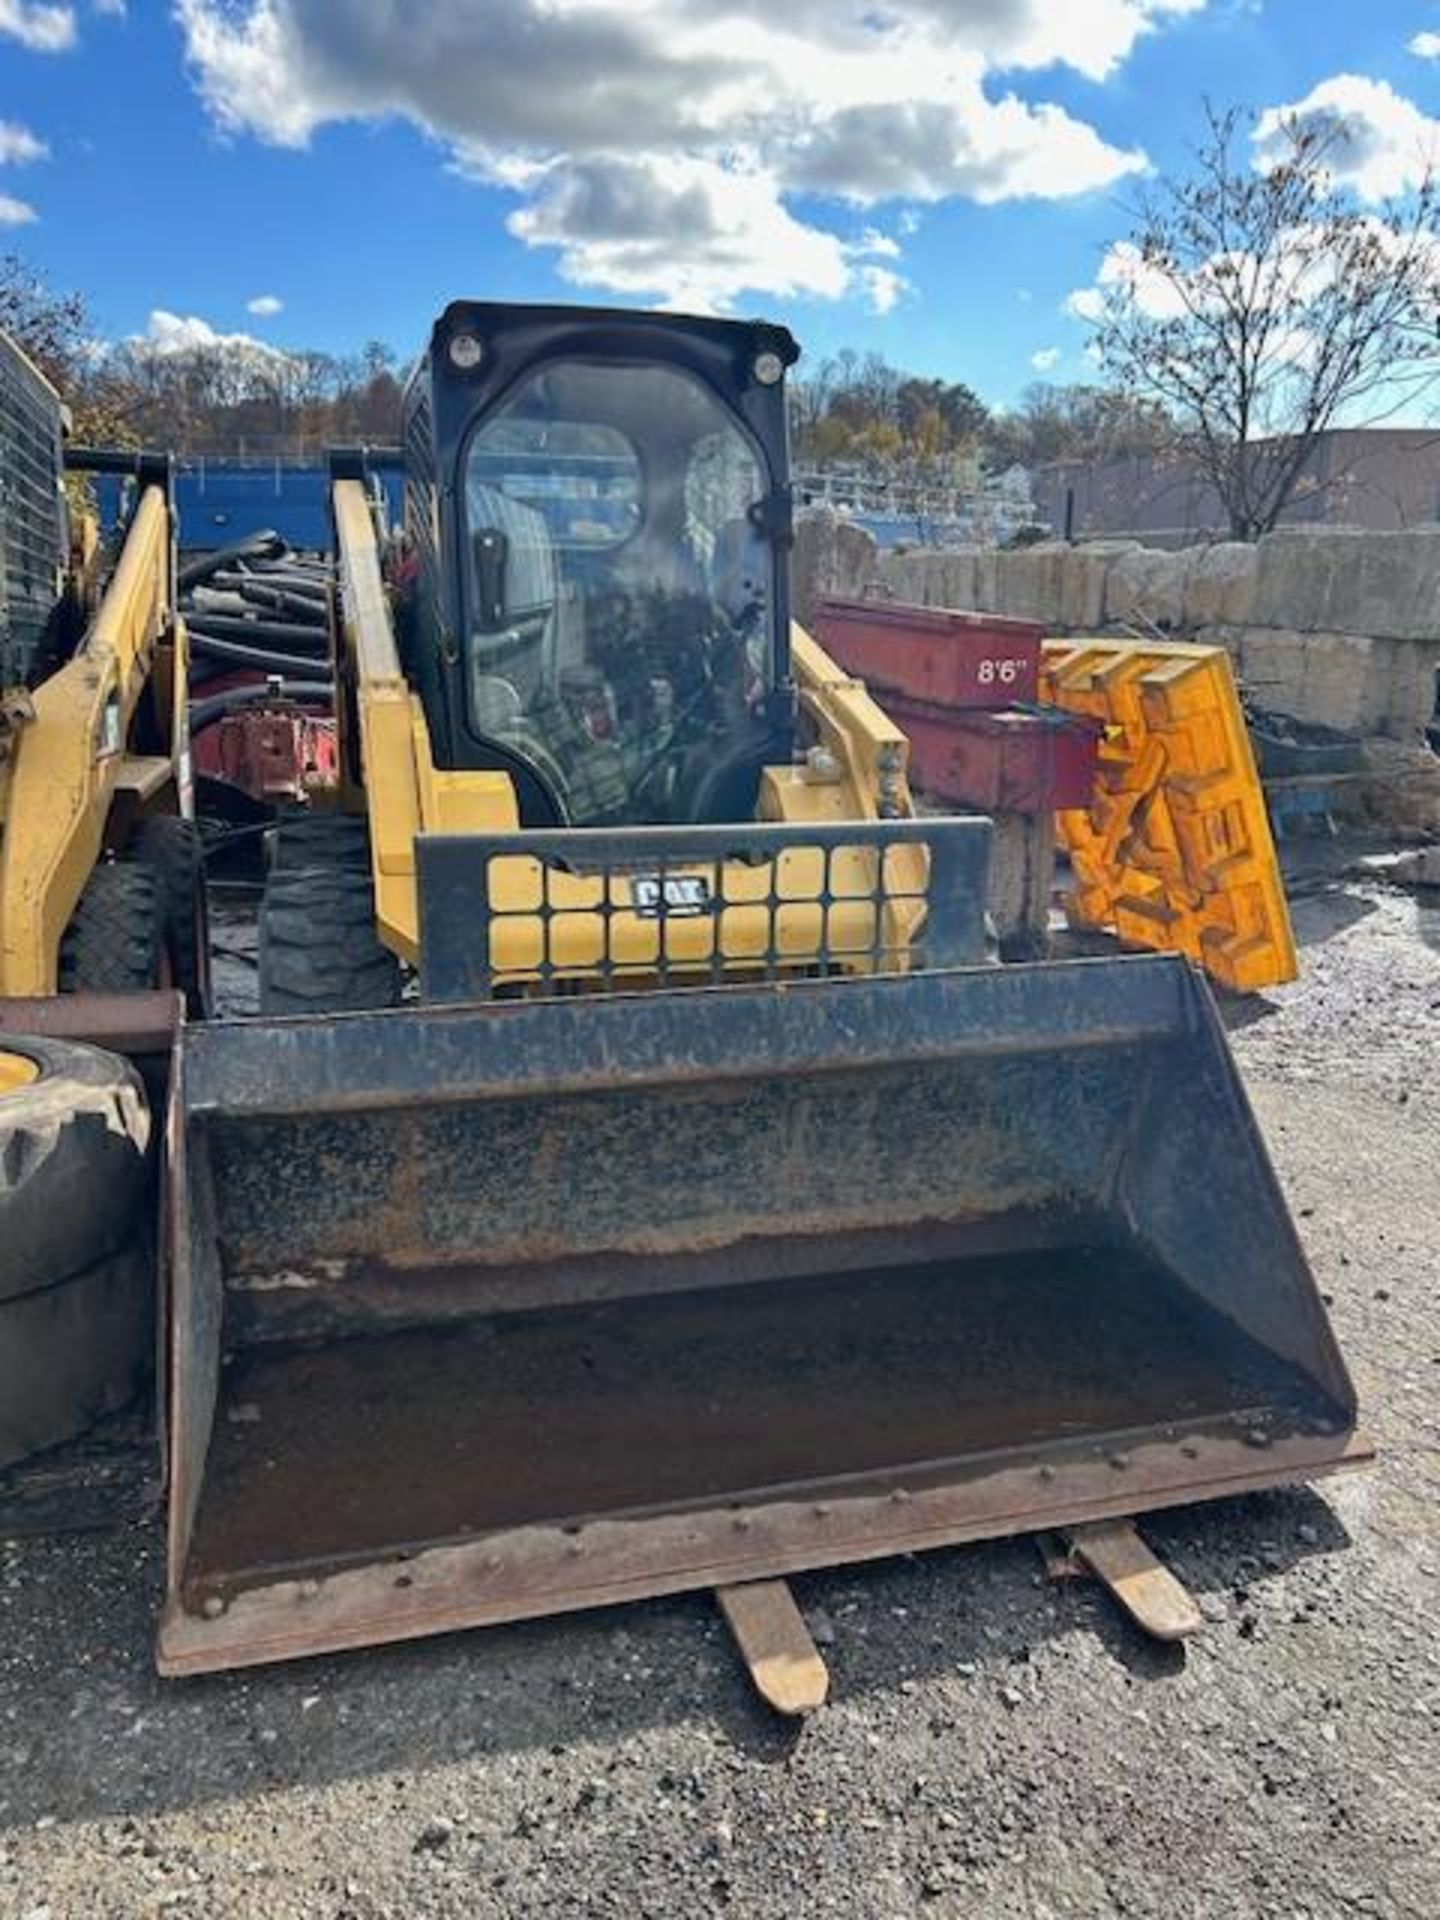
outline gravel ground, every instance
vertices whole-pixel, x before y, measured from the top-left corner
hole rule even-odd
[[[1306,971],[1300,986],[1228,1010],[1246,1076],[1383,1453],[1376,1469],[1325,1486],[1157,1516],[1146,1533],[1200,1598],[1207,1626],[1184,1652],[1144,1643],[1090,1584],[1046,1582],[1031,1542],[969,1548],[795,1583],[833,1670],[834,1703],[797,1735],[767,1717],[750,1696],[710,1603],[699,1597],[188,1684],[154,1679],[149,1648],[162,1568],[156,1531],[138,1527],[0,1547],[0,1913],[38,1920],[162,1914],[350,1917],[606,1915],[1091,1916],[1415,1916],[1440,1913],[1440,1646],[1432,1626],[1440,1576],[1437,1265],[1440,1242],[1440,914],[1382,886],[1318,882],[1296,900]]]

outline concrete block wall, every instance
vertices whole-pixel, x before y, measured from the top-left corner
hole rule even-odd
[[[1413,742],[1434,714],[1440,658],[1440,528],[1390,534],[1331,529],[1278,531],[1254,545],[1230,542],[1179,550],[1149,549],[1134,542],[1046,543],[1013,552],[983,548],[883,553],[863,530],[829,514],[802,517],[797,529],[796,610],[802,620],[818,595],[872,592],[925,605],[969,608],[1038,620],[1054,633],[1126,630],[1225,645],[1233,653],[1242,681],[1258,703],[1301,720]]]

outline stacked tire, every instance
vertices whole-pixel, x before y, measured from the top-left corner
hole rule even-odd
[[[0,1032],[0,1468],[77,1436],[133,1399],[153,1369],[156,1236],[150,1117],[142,1081],[127,1062],[96,1047]],[[161,988],[179,989],[191,1018],[206,1018],[211,1000],[203,836],[193,821],[157,815],[138,824],[121,860],[103,860],[90,874],[60,944],[60,993],[121,995]]]
[[[154,1251],[151,1236],[150,1116],[142,1084],[129,1063],[96,1047],[0,1033],[0,1468],[71,1438],[127,1404],[142,1388],[152,1363]]]

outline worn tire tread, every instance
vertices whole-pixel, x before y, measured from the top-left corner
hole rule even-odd
[[[338,867],[343,869],[368,870],[370,849],[368,821],[366,815],[291,809],[280,814],[273,847],[273,867],[288,870]]]
[[[155,988],[162,977],[166,932],[164,886],[158,874],[146,864],[102,864],[92,872],[61,942],[59,982],[61,992],[135,992]]]
[[[273,868],[267,880],[260,915],[259,964],[261,1013],[279,1014],[360,1011],[393,1007],[399,1003],[402,984],[398,962],[377,938],[373,888],[367,869],[347,870],[330,867],[296,868]]]
[[[204,839],[198,823],[175,816],[153,816],[141,822],[130,844],[130,857],[156,874],[163,898],[163,912],[175,983],[185,997],[187,1014],[194,1019],[208,1018],[211,1010],[209,938]]]
[[[142,1232],[83,1270],[56,1283],[0,1301],[0,1469],[73,1438],[132,1401],[149,1374],[153,1352],[154,1258],[148,1235]]]
[[[0,1033],[0,1047],[28,1056],[40,1069],[39,1079],[0,1098],[0,1301],[60,1282],[110,1254],[129,1237],[146,1195],[151,1122],[142,1082],[126,1061],[97,1047]]]

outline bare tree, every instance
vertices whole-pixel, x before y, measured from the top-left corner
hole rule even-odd
[[[1025,388],[1015,409],[993,417],[985,440],[992,465],[1002,469],[1016,463],[1033,468],[1064,460],[1105,461],[1130,455],[1168,455],[1176,448],[1177,424],[1157,402],[1146,397],[1096,385],[1032,382]]]
[[[1346,130],[1294,120],[1282,129],[1283,152],[1275,163],[1250,164],[1250,114],[1207,109],[1208,130],[1188,177],[1164,179],[1133,208],[1135,230],[1107,259],[1095,340],[1107,375],[1125,392],[1149,396],[1178,422],[1201,471],[1218,491],[1234,538],[1252,539],[1275,525],[1295,491],[1318,437],[1335,426],[1375,425],[1414,401],[1440,373],[1436,326],[1440,300],[1440,249],[1435,178],[1428,168],[1407,197],[1374,211],[1361,208],[1336,177]]]
[[[0,256],[0,329],[10,335],[58,388],[66,386],[86,354],[88,325],[85,303],[79,295],[55,293],[42,274],[15,255]]]

